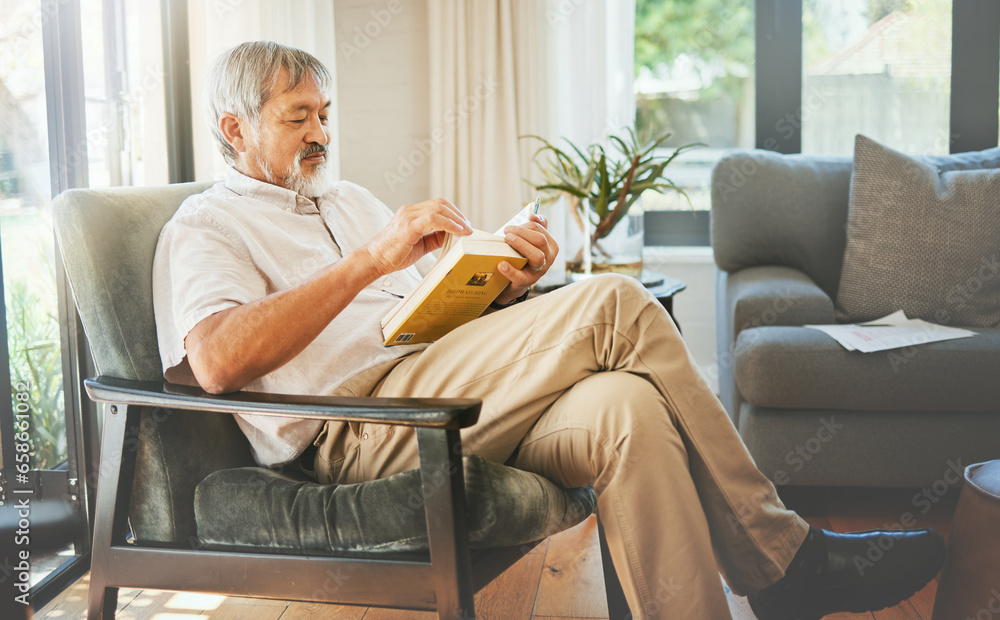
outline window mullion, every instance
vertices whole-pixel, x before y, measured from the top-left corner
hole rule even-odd
[[[801,153],[802,89],[803,60],[802,37],[802,0],[756,0],[755,17],[755,104],[756,147],[783,153]]]
[[[994,0],[964,0],[952,2],[952,56],[950,106],[950,153],[956,153],[980,150],[998,146],[998,107],[1000,103],[1000,4]]]

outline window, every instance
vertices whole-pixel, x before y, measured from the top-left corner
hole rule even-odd
[[[0,36],[0,127],[5,128],[0,134],[0,248],[2,255],[4,306],[6,314],[8,364],[13,409],[2,421],[0,464],[6,473],[5,492],[10,493],[12,485],[27,480],[12,474],[15,448],[13,413],[30,413],[30,417],[17,417],[28,424],[32,476],[31,483],[35,488],[46,473],[65,476],[67,465],[67,439],[56,265],[49,201],[51,193],[42,34],[42,15],[39,3],[0,0],[0,11],[9,25]],[[31,580],[35,584],[60,564],[71,549],[51,557],[33,558]],[[7,502],[17,496],[7,494]]]
[[[952,0],[873,0],[869,2],[844,2],[828,0],[805,0],[803,4],[803,54],[805,73],[802,90],[802,152],[849,155],[853,153],[854,135],[860,133],[898,150],[910,153],[947,154],[949,150]]]
[[[167,182],[166,138],[158,12],[142,14],[123,0],[81,0],[75,3],[13,0],[0,0],[4,19],[0,34],[0,254],[3,275],[2,288],[7,334],[0,392],[5,393],[0,404],[0,503],[26,498],[33,502],[66,501],[82,519],[83,524],[65,534],[70,546],[50,556],[31,553],[31,597],[38,607],[88,568],[90,535],[87,524],[89,492],[97,476],[97,410],[81,392],[81,379],[94,373],[56,251],[50,211],[51,194],[73,187]],[[18,471],[15,455],[21,446],[14,426],[28,426],[29,472]]]
[[[783,153],[852,154],[854,137],[859,132],[905,152],[939,154],[978,150],[998,145],[1000,3],[941,0],[701,0],[636,0],[636,87],[638,127],[675,131],[674,146],[695,139],[709,144],[709,148],[691,152],[674,170],[675,180],[689,190],[695,210],[709,209],[708,181],[711,167],[728,148],[763,148]],[[680,210],[687,204],[677,198],[645,197],[647,245],[708,244],[708,217],[694,230],[673,232],[690,226]],[[963,33],[953,41],[952,31]]]
[[[661,227],[652,222],[647,233],[647,244],[707,244],[707,212],[710,208],[710,175],[715,162],[729,150],[754,147],[754,0],[636,0],[635,62],[636,124],[640,135],[657,136],[670,131],[673,135],[665,145],[667,153],[681,145],[699,142],[708,146],[685,152],[668,169],[668,177],[686,190],[691,202],[676,193],[663,195],[648,191],[642,198],[648,219],[666,224]],[[692,208],[702,214],[694,218],[688,210]],[[671,231],[658,236],[657,229]]]
[[[86,124],[86,152],[88,163],[88,187],[164,184],[168,182],[165,114],[164,107],[164,73],[157,11],[140,13],[140,6],[121,0],[81,0]]]

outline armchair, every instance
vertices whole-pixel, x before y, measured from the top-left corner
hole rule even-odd
[[[1000,423],[1000,395],[994,375],[996,354],[1000,353],[1000,328],[977,328],[974,338],[921,345],[918,349],[868,354],[847,351],[826,335],[801,325],[835,323],[834,307],[844,258],[852,161],[850,157],[779,155],[764,150],[730,154],[719,161],[712,176],[712,242],[717,268],[717,341],[721,398],[759,468],[777,484],[817,486],[941,487],[941,481],[960,481],[965,465],[996,458]]]
[[[438,611],[439,618],[475,617],[473,594],[544,538],[579,522],[593,512],[596,501],[592,488],[564,489],[539,476],[462,454],[459,430],[477,422],[479,401],[452,399],[374,399],[239,393],[218,396],[163,382],[153,317],[151,272],[158,232],[186,197],[209,186],[192,183],[164,187],[70,190],[53,202],[56,232],[66,271],[100,377],[84,381],[91,399],[106,403],[96,507],[88,618],[114,618],[119,587],[136,587]],[[421,468],[379,480],[352,485],[319,485],[292,474],[257,467],[232,413],[248,413],[416,426]],[[605,576],[615,617],[628,611],[606,552]]]

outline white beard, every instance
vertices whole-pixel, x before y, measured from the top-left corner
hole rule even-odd
[[[307,177],[302,170],[301,159],[298,155],[285,172],[285,180],[283,184],[279,183],[276,176],[271,168],[258,151],[255,155],[256,163],[269,183],[282,186],[310,199],[322,196],[332,189],[337,180],[334,175],[328,160],[315,166],[312,174]]]

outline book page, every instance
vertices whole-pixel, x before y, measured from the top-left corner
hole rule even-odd
[[[507,222],[497,230],[494,234],[498,236],[504,236],[504,229],[508,226],[520,226],[529,222],[529,216],[533,213],[537,213],[538,200],[528,203]]]
[[[537,206],[538,200],[528,203],[493,234],[474,228],[472,234],[467,236],[473,239],[488,239],[498,237],[502,239],[504,236],[504,229],[508,226],[519,226],[525,224],[530,221],[529,218],[530,214],[537,213]],[[438,260],[448,252],[460,236],[448,232],[439,251],[440,252]]]

